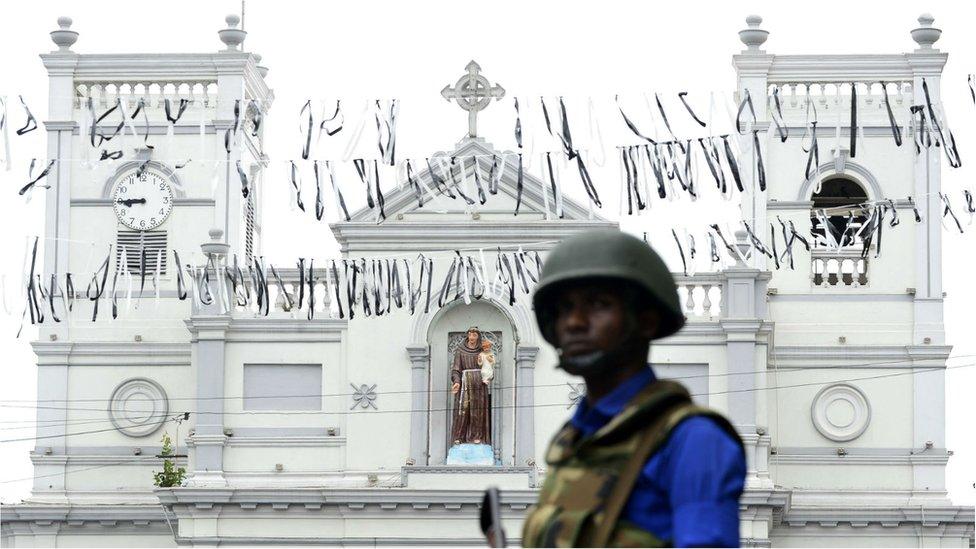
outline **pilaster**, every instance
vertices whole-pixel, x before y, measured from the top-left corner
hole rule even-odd
[[[516,350],[516,419],[515,466],[534,465],[535,461],[535,451],[534,442],[535,438],[534,397],[535,386],[534,381],[534,375],[535,361],[539,350],[538,346],[525,346],[519,345]]]
[[[226,486],[223,476],[223,451],[227,438],[224,434],[224,382],[226,362],[226,340],[231,321],[230,315],[194,315],[187,323],[191,336],[193,367],[196,373],[196,405],[195,430],[192,436],[193,450],[188,486]]]
[[[410,445],[410,453],[409,457],[415,465],[428,465],[429,454],[428,437],[429,424],[427,411],[429,394],[428,387],[428,380],[430,364],[430,350],[429,345],[413,345],[406,348],[411,364],[411,396]]]

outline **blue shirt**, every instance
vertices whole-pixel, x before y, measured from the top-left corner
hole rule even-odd
[[[716,547],[735,547],[739,545],[738,499],[743,490],[746,467],[740,446],[720,427],[708,417],[692,417],[680,423],[673,431],[667,443],[651,456],[641,472],[621,517],[652,533],[662,540],[670,540],[675,547],[711,546]],[[580,401],[570,421],[585,436],[592,435],[617,415],[634,396],[657,378],[649,367],[630,378],[599,400],[591,407],[585,398]]]

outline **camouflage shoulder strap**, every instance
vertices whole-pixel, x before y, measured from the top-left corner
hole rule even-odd
[[[669,436],[672,429],[685,419],[693,415],[714,414],[689,402],[683,402],[673,407],[653,421],[643,433],[636,449],[622,471],[605,503],[603,520],[599,523],[589,544],[594,547],[606,547],[616,526],[620,515],[631,493],[642,468],[653,453]]]

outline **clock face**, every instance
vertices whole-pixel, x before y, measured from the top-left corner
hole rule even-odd
[[[163,175],[147,169],[140,177],[136,177],[137,170],[133,170],[124,176],[116,183],[113,193],[113,206],[120,223],[131,229],[145,231],[159,227],[167,218],[171,212],[174,204],[172,188],[167,178]]]

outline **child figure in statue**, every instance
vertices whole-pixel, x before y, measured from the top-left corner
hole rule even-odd
[[[477,362],[481,367],[481,378],[484,384],[489,386],[494,377],[495,356],[491,349],[492,345],[490,341],[484,340],[481,345],[481,353],[478,354]]]

